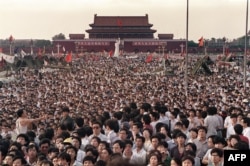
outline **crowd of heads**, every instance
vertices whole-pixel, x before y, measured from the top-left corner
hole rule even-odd
[[[209,75],[189,76],[188,81],[188,94],[186,94],[184,74],[180,72],[178,75],[168,76],[153,72],[159,68],[159,62],[146,63],[137,59],[111,59],[96,61],[80,61],[76,63],[69,69],[59,69],[47,72],[41,71],[26,70],[15,74],[16,80],[3,85],[0,91],[0,116],[1,126],[0,163],[7,166],[16,165],[35,165],[48,166],[53,165],[57,166],[76,165],[96,165],[101,166],[110,165],[147,165],[151,166],[160,165],[181,165],[185,164],[194,165],[198,163],[223,163],[223,149],[249,149],[249,143],[250,133],[244,134],[246,129],[250,126],[250,114],[248,98],[250,92],[245,90],[242,82],[239,78],[239,71],[216,73]],[[39,120],[27,126],[28,130],[26,133],[16,133],[16,120],[25,113],[27,119],[35,119],[46,115],[46,119]]]

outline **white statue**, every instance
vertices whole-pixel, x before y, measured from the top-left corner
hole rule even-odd
[[[119,37],[117,41],[116,39],[115,48],[114,57],[118,57],[119,55],[119,47],[120,43],[120,39]]]

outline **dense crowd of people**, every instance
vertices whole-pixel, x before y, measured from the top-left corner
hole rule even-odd
[[[39,70],[23,70],[15,75],[16,80],[3,85],[0,89],[0,122],[1,127],[0,150],[0,165],[9,166],[94,166],[115,166],[119,165],[150,166],[201,166],[205,165],[212,166],[223,166],[223,153],[225,149],[249,149],[250,139],[250,119],[249,90],[244,89],[239,70],[215,72],[211,75],[189,75],[188,82],[188,94],[185,93],[185,80],[183,71],[170,76],[154,71],[159,71],[160,62],[154,61],[147,63],[140,59],[111,59],[100,59],[93,61],[80,60],[73,62],[72,66],[49,71]],[[245,87],[249,88],[250,84],[248,80]],[[216,64],[210,67],[215,68]]]

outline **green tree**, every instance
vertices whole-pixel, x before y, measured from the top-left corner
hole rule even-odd
[[[197,47],[199,45],[192,40],[190,41],[188,41],[188,47]]]
[[[49,40],[36,40],[34,44],[35,44],[35,47],[37,47],[41,48],[45,46],[46,47],[52,46],[51,45],[51,41]]]
[[[60,33],[52,37],[52,40],[62,40],[66,39],[64,34]]]

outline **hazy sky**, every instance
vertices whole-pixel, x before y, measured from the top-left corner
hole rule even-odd
[[[175,39],[186,38],[186,18],[187,0],[0,0],[0,39],[5,39],[12,35],[17,39],[46,39],[51,40],[55,34],[64,33],[67,39],[70,33],[84,33],[88,38],[88,34],[84,31],[90,28],[88,24],[93,23],[94,14],[101,16],[140,16],[149,15],[149,23],[153,24],[152,28],[157,30],[155,37],[160,33],[173,33]],[[207,39],[211,39],[212,37],[219,38],[225,37],[231,40],[239,37],[245,35],[246,19],[246,8],[247,0],[189,0],[189,40],[193,40],[196,42],[202,36]]]

